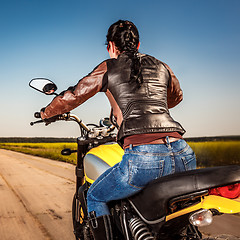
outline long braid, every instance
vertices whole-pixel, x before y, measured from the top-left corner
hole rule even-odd
[[[137,83],[137,86],[140,87],[143,81],[141,71],[141,63],[140,58],[138,52],[139,39],[139,35],[138,31],[136,27],[132,22],[120,20],[115,23],[111,25],[108,31],[107,38],[107,45],[112,40],[115,44],[116,48],[121,52],[119,53],[125,52],[126,55],[128,55],[132,62],[131,67],[130,83]]]

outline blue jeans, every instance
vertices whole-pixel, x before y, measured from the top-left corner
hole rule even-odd
[[[131,146],[125,150],[122,161],[107,170],[92,184],[88,191],[87,198],[88,213],[95,211],[97,217],[110,214],[108,209],[107,202],[128,197],[138,192],[149,182],[160,177],[177,172],[191,170],[196,168],[196,158],[194,152],[190,147],[183,139],[170,143],[168,137],[166,137],[166,144],[156,144],[142,145],[133,147]]]

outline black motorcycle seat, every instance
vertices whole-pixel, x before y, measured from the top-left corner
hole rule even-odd
[[[173,174],[162,177],[151,182],[146,186],[140,192],[133,196],[129,197],[130,202],[135,209],[144,218],[146,222],[155,222],[169,214],[168,205],[169,201],[174,198],[179,196],[201,191],[211,188],[222,186],[235,183],[240,182],[240,165],[232,165],[228,166],[215,167],[199,169],[183,172]]]

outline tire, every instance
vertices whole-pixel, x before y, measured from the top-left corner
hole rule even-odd
[[[74,231],[73,231],[76,238],[76,240],[92,240],[94,239],[92,234],[88,225],[88,223],[84,217],[81,205],[81,202],[76,198],[76,194],[75,193],[73,197],[72,208],[72,217],[73,227]]]

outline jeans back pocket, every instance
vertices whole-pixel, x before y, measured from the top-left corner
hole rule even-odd
[[[181,157],[182,160],[186,171],[196,169],[196,157],[194,152],[193,151],[190,153],[186,154],[186,155]]]
[[[150,156],[138,156],[137,158],[130,160],[129,161],[129,179],[128,184],[132,186],[137,188],[141,188],[151,181],[158,178],[162,176],[164,164],[164,160],[158,159],[156,159],[156,156],[151,158]]]

